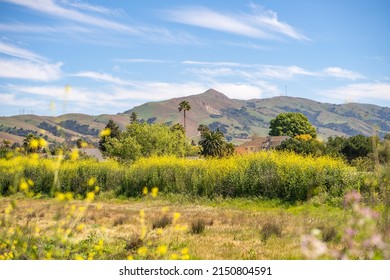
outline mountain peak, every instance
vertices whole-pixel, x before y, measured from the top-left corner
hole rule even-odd
[[[230,99],[227,96],[220,92],[212,88],[209,89],[202,94],[203,95],[213,96],[213,97],[225,99]]]

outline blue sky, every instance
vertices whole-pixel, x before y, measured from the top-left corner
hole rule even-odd
[[[305,0],[209,1],[134,1],[112,0],[108,1],[60,0],[0,0],[0,115],[16,115],[22,112],[31,112],[41,115],[57,115],[74,112],[97,114],[122,112],[142,103],[201,93],[210,88],[223,92],[231,98],[243,99],[262,98],[284,95],[307,98],[330,103],[361,102],[390,107],[390,2],[386,0],[375,0],[365,1],[345,0],[309,1]]]

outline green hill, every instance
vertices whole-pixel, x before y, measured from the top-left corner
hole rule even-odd
[[[183,123],[183,114],[178,111],[178,105],[183,100],[187,100],[192,108],[187,114],[187,134],[189,138],[198,139],[198,133],[197,128],[199,124],[204,124],[213,129],[219,129],[224,133],[228,140],[238,143],[245,141],[254,134],[261,135],[268,135],[269,125],[271,119],[284,112],[300,112],[307,116],[312,124],[316,127],[319,137],[323,139],[337,135],[350,136],[358,134],[370,135],[377,134],[383,137],[386,133],[390,133],[390,108],[367,104],[350,103],[341,105],[322,103],[307,99],[292,97],[276,97],[264,99],[242,100],[231,99],[214,89],[210,89],[200,94],[157,102],[150,102],[115,115],[105,115],[93,116],[82,114],[68,114],[55,117],[50,117],[31,115],[22,115],[7,117],[0,117],[0,138],[18,142],[30,132],[35,132],[44,136],[51,142],[61,142],[65,139],[75,140],[79,138],[84,138],[94,142],[98,142],[98,134],[104,127],[107,122],[111,117],[123,130],[129,122],[129,115],[135,111],[140,119],[149,123],[158,122],[170,124]]]

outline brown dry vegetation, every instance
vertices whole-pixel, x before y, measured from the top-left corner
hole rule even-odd
[[[229,201],[216,199],[212,200],[195,201],[182,197],[168,198],[160,197],[156,198],[146,197],[141,199],[133,200],[102,199],[87,203],[83,201],[60,202],[54,199],[36,199],[26,198],[16,199],[17,206],[13,213],[16,221],[22,226],[27,224],[39,227],[41,235],[52,235],[52,224],[65,219],[71,205],[75,205],[76,209],[88,205],[85,214],[81,215],[78,224],[82,223],[84,228],[68,240],[72,242],[79,242],[95,236],[104,241],[105,251],[99,258],[104,259],[124,259],[130,254],[132,249],[137,250],[137,237],[141,234],[140,219],[140,209],[145,211],[145,224],[148,231],[148,240],[160,239],[160,244],[165,244],[170,248],[180,250],[188,247],[190,259],[302,259],[301,246],[301,236],[314,228],[327,227],[330,231],[335,230],[336,234],[341,234],[341,226],[347,218],[342,209],[325,206],[315,207],[311,205],[295,206],[282,205],[268,201],[241,199],[233,199]],[[180,213],[180,217],[175,224],[181,226],[181,230],[175,233],[158,236],[158,229],[153,229],[153,222],[165,215],[172,218],[175,213]],[[191,234],[191,224],[199,220],[205,221],[205,230],[199,234]],[[4,210],[13,198],[0,198],[0,212],[4,214]],[[269,233],[264,240],[264,232],[270,224],[272,228],[280,228],[280,234]],[[332,240],[327,244],[331,247],[338,246],[334,235]]]

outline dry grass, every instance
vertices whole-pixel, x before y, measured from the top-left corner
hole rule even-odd
[[[158,199],[146,198],[148,199],[117,201],[119,200],[95,201],[90,203],[87,210],[81,219],[85,226],[81,234],[77,235],[78,240],[88,238],[92,233],[99,236],[105,240],[104,244],[115,244],[117,252],[111,255],[112,258],[123,258],[128,252],[121,253],[120,250],[133,250],[139,248],[140,224],[140,211],[145,210],[146,227],[150,230],[150,234],[154,234],[161,226],[156,226],[156,221],[163,219],[172,223],[173,213],[180,213],[180,217],[175,223],[188,227],[172,240],[168,238],[162,241],[171,246],[188,248],[192,259],[303,259],[300,247],[301,235],[307,233],[317,225],[333,224],[338,220],[340,225],[345,219],[342,210],[332,208],[307,206],[304,211],[302,207],[288,206],[271,206],[266,203],[261,207],[259,201],[231,201],[231,207],[226,206],[225,201],[217,202],[176,202],[172,199],[156,198]],[[27,223],[39,226],[43,234],[55,221],[61,219],[71,205],[75,205],[77,209],[86,203],[81,201],[59,202],[53,199],[30,199],[25,198],[17,200],[17,207],[15,214],[18,222],[22,225]],[[202,234],[191,234],[191,225],[202,220]],[[10,198],[0,198],[0,214],[11,200]],[[335,234],[337,229],[332,227],[332,239]],[[266,242],[263,241],[266,234]],[[117,246],[122,242],[123,246]]]

